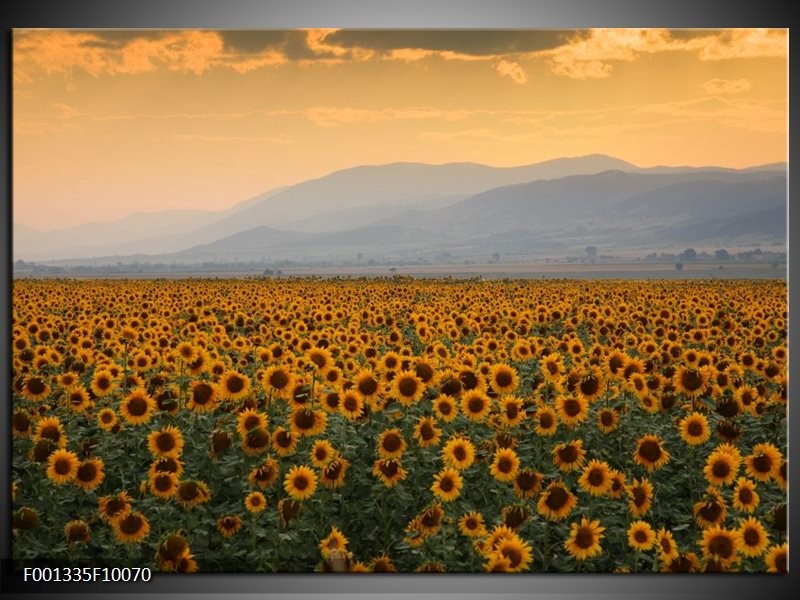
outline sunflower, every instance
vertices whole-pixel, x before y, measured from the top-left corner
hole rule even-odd
[[[85,522],[80,520],[72,520],[65,524],[64,530],[66,541],[70,549],[74,543],[86,543],[89,541],[90,535],[89,525]]]
[[[248,475],[248,481],[251,486],[263,489],[270,487],[274,484],[278,477],[280,469],[278,462],[274,458],[269,458],[261,465],[253,468]]]
[[[167,472],[173,473],[179,478],[183,472],[183,466],[180,460],[173,458],[162,458],[153,461],[148,471],[148,476],[152,477],[154,473]]]
[[[135,388],[121,401],[119,409],[122,416],[130,425],[140,425],[149,422],[156,407],[155,401],[147,392],[144,388]]]
[[[247,511],[253,514],[263,511],[266,507],[267,501],[264,495],[259,491],[253,491],[247,495],[244,501],[244,505]]]
[[[649,511],[653,498],[653,486],[647,478],[636,479],[627,487],[627,491],[629,500],[629,510],[632,515],[640,517]]]
[[[302,437],[310,437],[318,435],[324,432],[327,426],[327,414],[323,411],[317,410],[313,410],[309,408],[298,407],[293,409],[288,418],[288,422],[293,432]]]
[[[723,450],[718,449],[710,454],[703,469],[704,476],[709,483],[716,486],[727,485],[733,482],[737,476],[740,465],[739,457]]]
[[[479,389],[475,389],[464,393],[461,397],[460,402],[460,407],[463,414],[469,419],[476,422],[481,421],[487,416],[491,409],[492,404],[490,398]]]
[[[104,521],[111,524],[120,518],[128,514],[132,510],[131,497],[124,491],[112,496],[106,496],[100,497],[98,501],[99,513],[100,518]]]
[[[249,431],[258,427],[266,430],[268,423],[268,419],[266,415],[252,408],[248,408],[241,411],[237,416],[237,430],[243,440],[246,437]]]
[[[534,429],[537,434],[541,436],[551,436],[556,433],[558,426],[557,412],[549,406],[540,406],[533,415]]]
[[[637,520],[630,525],[627,531],[627,535],[628,545],[635,550],[648,551],[654,547],[656,540],[656,535],[649,523],[641,520]]]
[[[570,533],[568,538],[564,544],[566,550],[579,561],[594,557],[602,552],[600,542],[604,536],[605,527],[600,526],[600,520],[590,520],[584,516],[579,523],[577,522],[572,523]]]
[[[392,459],[385,460],[383,459],[377,459],[374,463],[372,472],[374,476],[378,477],[386,487],[392,488],[397,482],[406,478],[407,474],[406,470],[402,467],[399,461]]]
[[[585,458],[586,452],[583,448],[583,442],[580,438],[569,442],[556,445],[552,450],[553,462],[561,471],[567,472],[579,469],[582,465]]]
[[[317,477],[313,470],[303,465],[296,465],[289,470],[284,479],[284,489],[291,498],[300,501],[310,498],[315,492],[317,485]]]
[[[201,381],[193,381],[191,387],[187,408],[195,412],[212,412],[217,408],[219,401],[219,394],[217,386],[211,382]]]
[[[446,394],[442,394],[433,401],[433,410],[439,420],[446,422],[452,422],[458,415],[454,398],[451,396]]]
[[[765,563],[768,573],[788,573],[788,543],[785,542],[779,545],[773,545],[766,551]]]
[[[208,487],[203,481],[193,480],[187,480],[179,483],[176,492],[176,499],[181,504],[184,509],[189,510],[198,505],[208,502],[211,498],[211,493]]]
[[[745,465],[747,474],[758,481],[767,482],[776,475],[783,459],[781,452],[773,445],[769,443],[761,443],[754,446],[750,455],[745,458]]]
[[[493,553],[488,557],[488,561],[484,568],[487,573],[512,573],[511,563],[509,559],[502,555],[497,553]]]
[[[524,410],[524,403],[519,397],[513,396],[506,396],[500,400],[499,407],[499,416],[501,424],[506,427],[514,427],[522,422],[526,418],[526,414]]]
[[[288,400],[295,383],[295,376],[284,366],[278,365],[269,368],[260,375],[259,380],[267,392],[276,396],[276,397]]]
[[[47,440],[57,447],[62,449],[66,447],[68,440],[61,422],[57,417],[44,417],[37,422],[34,430],[33,441],[38,442],[42,440]]]
[[[571,511],[577,504],[577,499],[561,481],[554,481],[543,491],[537,504],[537,510],[540,515],[551,521],[560,521],[566,518]]]
[[[669,563],[673,560],[678,558],[680,554],[672,532],[665,528],[661,528],[656,533],[655,544],[659,552],[659,558],[662,563]]]
[[[514,481],[519,470],[520,461],[515,451],[509,448],[499,448],[495,453],[490,469],[490,473],[497,481],[504,482],[509,482]]]
[[[532,469],[520,469],[517,473],[514,479],[513,484],[515,496],[522,499],[531,498],[537,495],[539,492],[543,478],[542,474],[537,472]]]
[[[677,557],[669,561],[666,561],[662,567],[661,571],[665,573],[692,573],[700,571],[700,562],[695,553],[691,553],[678,554]]]
[[[593,496],[601,496],[608,492],[612,485],[611,469],[606,462],[593,459],[584,469],[578,481],[580,487]]]
[[[410,406],[420,401],[426,388],[421,380],[413,371],[402,371],[396,375],[392,381],[391,390],[391,396],[400,402],[404,406]]]
[[[492,366],[489,372],[489,386],[498,394],[509,394],[515,391],[519,383],[519,377],[515,369],[507,364],[500,363]]]
[[[567,427],[573,427],[585,421],[588,417],[588,404],[584,397],[559,395],[555,400],[555,406],[560,419]]]
[[[514,534],[513,536],[502,540],[498,545],[495,551],[495,556],[505,558],[508,562],[509,572],[521,572],[529,568],[533,560],[533,553],[530,544],[524,541]]]
[[[174,473],[168,472],[157,472],[150,475],[149,480],[149,488],[151,493],[155,496],[162,499],[170,499],[176,495],[178,488],[178,478]]]
[[[68,409],[74,412],[81,412],[92,406],[92,403],[86,390],[82,387],[73,387],[68,389],[66,395],[66,401]]]
[[[707,367],[696,368],[691,366],[683,366],[678,368],[673,376],[672,381],[673,385],[678,392],[683,393],[688,399],[694,399],[699,397],[704,394],[710,384],[711,374]]]
[[[599,369],[595,367],[591,372],[583,376],[575,387],[575,392],[579,398],[590,404],[599,398],[605,392],[605,381]]]
[[[105,369],[95,370],[90,386],[90,388],[96,398],[101,398],[110,394],[115,390],[118,385],[114,380],[112,373],[108,370]]]
[[[32,415],[25,410],[18,410],[13,414],[12,421],[12,433],[14,437],[20,437],[25,438],[29,436],[31,432],[32,419]]]
[[[460,491],[463,485],[462,479],[459,472],[455,469],[451,468],[445,468],[434,476],[434,481],[430,488],[434,495],[446,502],[452,501],[460,495]]]
[[[693,412],[682,419],[679,424],[679,430],[681,438],[688,444],[694,446],[704,444],[710,437],[710,430],[707,418],[703,415],[697,412]]]
[[[323,468],[320,478],[323,487],[330,489],[334,489],[343,486],[346,472],[351,463],[345,458],[341,456],[337,456]]]
[[[716,525],[703,530],[701,544],[704,556],[710,559],[717,561],[723,566],[730,564],[736,560],[739,548],[739,537],[736,531],[732,531]]]
[[[312,446],[310,452],[310,459],[313,466],[322,469],[339,454],[327,440],[316,440]]]
[[[456,436],[449,439],[442,450],[442,457],[446,465],[461,470],[466,469],[472,465],[475,459],[475,447],[469,439],[461,436]]]
[[[478,512],[473,511],[466,513],[460,517],[458,524],[459,531],[464,535],[471,538],[482,538],[486,533],[483,516]]]
[[[360,396],[363,402],[369,403],[377,399],[377,396],[380,389],[379,383],[374,372],[368,369],[361,369],[353,378],[354,389]]]
[[[267,452],[270,447],[271,440],[269,432],[265,429],[261,427],[255,427],[249,431],[242,441],[242,448],[245,454],[249,456],[255,456]]]
[[[707,528],[712,526],[721,524],[726,518],[728,509],[724,498],[715,487],[709,487],[702,498],[693,506],[693,513],[696,523],[702,528]]]
[[[184,444],[184,439],[179,429],[171,425],[168,425],[161,430],[151,432],[148,437],[148,447],[152,455],[156,458],[178,458],[183,450]]]
[[[393,573],[398,572],[390,557],[385,553],[372,559],[369,564],[368,567],[369,572],[376,573]]]
[[[756,484],[745,477],[739,477],[736,482],[733,492],[733,499],[732,503],[734,508],[738,511],[748,513],[753,513],[760,503],[760,498],[756,490]]]
[[[597,426],[600,431],[607,434],[612,432],[618,427],[618,412],[611,408],[601,408],[597,414]]]
[[[242,521],[240,517],[236,515],[225,515],[218,518],[216,522],[216,528],[222,536],[228,538],[233,536],[241,529]]]
[[[99,486],[105,478],[104,463],[102,459],[98,458],[88,458],[79,465],[75,475],[75,484],[84,490],[89,491],[93,490]]]
[[[633,455],[633,459],[636,463],[644,466],[651,472],[664,466],[670,459],[669,453],[662,447],[660,438],[656,435],[648,434],[641,437],[637,442],[637,447]]]
[[[62,449],[57,449],[51,453],[48,458],[47,477],[56,484],[60,485],[72,482],[75,478],[80,464],[77,455],[73,452]]]
[[[378,453],[382,459],[400,459],[406,448],[406,443],[399,429],[394,428],[382,432],[379,437],[377,445]]]
[[[136,543],[141,541],[147,536],[150,531],[150,526],[148,521],[145,516],[138,512],[133,511],[126,514],[115,520],[112,524],[116,538],[123,543]]]
[[[438,445],[441,438],[442,432],[436,425],[436,421],[430,417],[420,417],[414,429],[413,435],[419,446],[422,448]]]
[[[749,517],[741,522],[737,531],[739,539],[739,551],[748,558],[762,556],[765,552],[769,543],[769,538],[768,534],[761,523],[753,517]]]
[[[330,351],[325,348],[316,347],[307,351],[305,356],[308,361],[313,364],[316,370],[320,375],[325,376],[334,366],[334,360]]]
[[[333,526],[328,536],[322,539],[319,545],[320,551],[324,559],[329,559],[334,552],[346,553],[347,551],[348,540],[337,527]]]
[[[289,456],[295,453],[299,435],[282,427],[277,427],[272,434],[272,447],[275,452],[281,456]]]
[[[540,366],[540,370],[543,377],[547,382],[555,384],[559,383],[565,372],[563,356],[557,352],[552,352],[543,358]]]

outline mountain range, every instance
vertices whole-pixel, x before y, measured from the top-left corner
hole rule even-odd
[[[666,167],[642,168],[613,157],[598,154],[506,168],[469,163],[430,164],[408,163],[355,167],[261,194],[224,211],[178,210],[134,214],[118,221],[87,224],[44,233],[15,223],[14,227],[14,258],[29,261],[64,261],[74,265],[124,262],[195,263],[199,262],[353,260],[444,260],[480,258],[496,253],[519,256],[540,256],[580,252],[589,244],[603,251],[661,248],[684,244],[710,246],[787,243],[787,167],[783,162],[738,170],[716,167]]]

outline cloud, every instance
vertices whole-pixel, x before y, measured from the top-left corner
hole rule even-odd
[[[698,39],[696,45],[699,50],[699,55],[702,60],[717,60],[770,57],[775,58],[786,58],[788,54],[788,39],[786,30],[778,29],[734,29],[721,32],[716,35]]]
[[[467,118],[474,111],[462,110],[451,110],[428,107],[410,107],[400,108],[366,109],[347,107],[334,107],[319,106],[306,109],[304,113],[307,118],[318,126],[329,127],[350,124],[397,120],[410,120],[437,119],[451,121]]]
[[[751,82],[747,79],[729,80],[719,79],[715,78],[705,82],[701,86],[705,93],[710,95],[731,94],[735,94],[750,90],[752,86]]]
[[[507,77],[518,84],[523,84],[527,82],[527,75],[521,66],[518,63],[502,60],[494,66],[495,68],[501,76]]]

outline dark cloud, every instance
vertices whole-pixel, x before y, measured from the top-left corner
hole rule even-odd
[[[410,48],[440,51],[451,51],[475,56],[509,53],[533,52],[557,47],[575,34],[575,30],[529,30],[525,31],[511,30],[340,30],[326,37],[326,43],[347,47],[357,46],[379,51],[386,52],[397,49]]]

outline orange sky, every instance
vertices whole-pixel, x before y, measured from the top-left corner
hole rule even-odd
[[[220,210],[265,191],[355,165],[408,161],[435,163],[471,161],[500,166],[522,165],[561,156],[607,153],[640,165],[714,165],[741,167],[787,160],[788,33],[783,30],[625,30],[565,31],[371,31],[365,30],[255,31],[112,31],[16,30],[13,39],[13,197],[15,222],[45,230],[91,221],[117,219],[133,212],[181,208]]]

